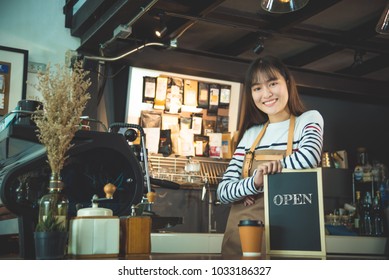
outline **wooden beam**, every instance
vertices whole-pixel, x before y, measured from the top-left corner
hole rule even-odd
[[[66,2],[63,8],[63,13],[65,16],[65,27],[67,28],[71,28],[73,16],[73,9],[74,5],[79,1],[77,0],[66,0]]]
[[[381,69],[389,67],[389,56],[387,55],[382,55],[375,57],[366,61],[362,60],[361,64],[358,64],[341,69],[335,72],[341,74],[357,76],[361,76],[366,75],[372,72],[378,71]]]
[[[125,59],[121,62],[131,66],[192,75],[211,78],[228,80],[243,83],[246,70],[251,61],[236,58],[230,59],[220,56],[214,56],[211,54],[178,48],[174,49],[146,48],[139,52],[135,53]],[[297,67],[289,67],[296,79],[298,86],[312,92],[320,92],[330,98],[337,98],[353,100],[363,100],[368,103],[373,103],[375,102],[389,104],[389,94],[386,92],[389,87],[389,82],[384,82],[375,80],[352,77],[302,69]]]
[[[73,16],[71,24],[71,36],[81,36],[104,12],[114,3],[112,2],[109,3],[104,0],[95,0],[93,1],[86,1],[78,10]]]

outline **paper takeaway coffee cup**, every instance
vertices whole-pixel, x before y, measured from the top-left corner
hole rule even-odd
[[[243,256],[261,256],[262,245],[262,241],[264,226],[263,222],[258,220],[241,220],[238,225],[241,244]]]

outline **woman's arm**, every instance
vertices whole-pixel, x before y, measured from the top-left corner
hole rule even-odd
[[[239,143],[227,168],[224,174],[222,179],[219,183],[217,190],[217,194],[220,201],[225,204],[240,200],[244,197],[259,193],[254,184],[254,177],[241,178],[243,163],[246,151],[248,146],[251,146],[253,139],[258,133],[257,129],[251,136],[246,132]]]

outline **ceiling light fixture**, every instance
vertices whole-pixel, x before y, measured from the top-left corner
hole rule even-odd
[[[159,21],[157,29],[155,29],[155,34],[158,38],[162,38],[166,33],[168,29],[167,28],[165,18],[165,14],[163,13],[159,13],[157,19],[159,19]]]
[[[259,55],[264,49],[264,37],[259,37],[257,44],[254,46],[253,51],[256,55]]]
[[[264,10],[269,12],[272,13],[287,13],[296,11],[304,7],[310,1],[308,0],[262,0],[261,2],[261,6]]]
[[[377,33],[386,35],[389,34],[389,3],[388,3],[385,8],[378,22],[376,27],[376,31]]]
[[[159,28],[155,30],[155,34],[158,38],[162,38],[166,33],[167,32],[167,28],[165,24],[164,26],[163,23]]]
[[[362,65],[364,62],[363,58],[366,53],[365,51],[361,50],[355,50],[353,65],[352,63],[351,68],[354,69]]]

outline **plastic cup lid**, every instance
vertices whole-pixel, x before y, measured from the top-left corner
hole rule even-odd
[[[237,225],[240,226],[263,226],[263,222],[259,220],[240,220],[239,224]]]

